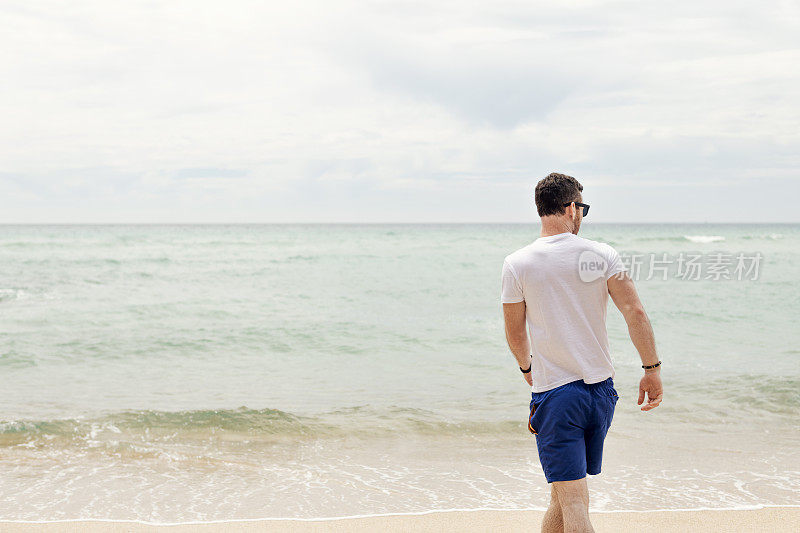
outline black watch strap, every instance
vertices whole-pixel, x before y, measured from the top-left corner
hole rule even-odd
[[[520,371],[524,374],[530,373],[532,368],[532,363],[528,368],[527,370],[520,367]]]

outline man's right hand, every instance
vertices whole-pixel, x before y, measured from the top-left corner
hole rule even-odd
[[[647,394],[647,404],[640,408],[643,411],[648,411],[658,406],[662,400],[663,394],[663,389],[659,371],[647,373],[646,371],[640,382],[639,389],[638,405],[642,405],[645,398],[645,394]]]
[[[526,382],[529,386],[532,386],[533,385],[532,378],[532,372],[527,372],[529,373],[523,373],[524,378]]]

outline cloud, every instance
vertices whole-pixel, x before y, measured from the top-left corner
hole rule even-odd
[[[179,179],[188,178],[240,178],[247,175],[247,171],[240,169],[231,169],[207,167],[201,168],[185,168],[179,169],[174,173],[174,177]]]
[[[407,95],[413,100],[433,103],[447,110],[476,127],[488,126],[503,129],[512,129],[518,125],[533,120],[541,120],[573,91],[578,77],[537,59],[535,54],[520,62],[512,61],[502,50],[475,54],[456,45],[440,46],[436,43],[418,43],[414,41],[368,45],[370,41],[380,43],[377,36],[370,34],[352,47],[356,51],[354,60],[361,64],[377,90],[395,92]]]
[[[800,17],[793,3],[672,2],[668,9],[659,4],[615,1],[526,2],[504,1],[476,6],[457,2],[239,2],[233,5],[200,0],[193,2],[38,4],[5,1],[0,8],[4,29],[0,34],[0,115],[0,211],[3,221],[91,220],[95,221],[218,220],[415,221],[530,220],[530,190],[537,179],[555,169],[576,175],[595,196],[623,205],[649,201],[642,217],[697,219],[733,217],[742,212],[753,218],[798,220],[793,213],[752,205],[754,190],[767,176],[791,188],[798,180],[800,107],[797,103]],[[678,206],[679,198],[702,188],[726,187],[729,207]],[[615,212],[597,209],[598,218],[619,219]]]

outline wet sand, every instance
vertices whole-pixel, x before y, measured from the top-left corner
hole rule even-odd
[[[319,520],[261,520],[159,525],[136,522],[96,521],[73,521],[40,523],[0,522],[0,531],[11,533],[23,532],[28,533],[98,533],[102,532],[123,533],[169,533],[214,532],[247,533],[280,531],[285,532],[369,532],[377,531],[396,532],[485,531],[521,532],[539,531],[543,511],[451,511],[414,514]],[[616,512],[592,513],[592,522],[597,532],[654,531],[698,533],[709,532],[800,532],[800,507],[767,507],[753,510],[727,510]]]

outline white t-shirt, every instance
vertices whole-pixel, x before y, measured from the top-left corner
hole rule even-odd
[[[525,302],[532,352],[532,392],[542,392],[582,378],[585,383],[596,383],[614,376],[606,327],[606,314],[608,298],[607,279],[625,270],[618,253],[609,245],[582,238],[569,232],[535,239],[532,243],[507,256],[503,264],[501,302],[506,303]]]

